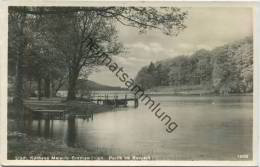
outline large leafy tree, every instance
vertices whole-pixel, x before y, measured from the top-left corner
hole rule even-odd
[[[211,63],[212,55],[210,51],[203,49],[201,49],[194,53],[191,57],[191,67],[192,65],[191,74],[191,82],[196,85],[197,85],[201,84],[206,86],[211,84],[212,75],[211,77],[212,71],[212,65]]]
[[[253,51],[252,38],[245,38],[244,40],[237,41],[232,44],[217,48],[213,50],[214,57],[213,59],[213,71],[212,75],[213,79],[213,86],[222,93],[227,94],[232,92],[237,93],[252,92],[253,84]]]
[[[8,36],[8,74],[11,75],[15,75],[15,82],[14,101],[16,105],[17,108],[21,108],[23,101],[24,91],[23,93],[24,71],[24,61],[25,61],[24,57],[29,54],[30,47],[29,43],[30,39],[30,35],[31,31],[30,26],[30,20],[26,14],[22,12],[16,12],[11,10],[8,17],[9,21],[8,23],[9,27]],[[24,11],[25,7],[21,7],[19,11]],[[18,115],[22,115],[19,111]]]
[[[148,67],[143,67],[138,73],[136,78],[135,79],[136,82],[144,89],[148,89],[153,87],[157,85],[159,85],[160,78],[158,76],[157,69],[154,63],[152,61]]]
[[[68,95],[67,99],[71,100],[75,99],[76,95],[76,91],[77,81],[84,67],[88,67],[88,69],[94,67],[93,59],[99,54],[103,53],[112,54],[118,54],[120,51],[120,45],[117,40],[117,33],[111,21],[109,22],[103,17],[98,15],[94,12],[81,12],[76,13],[72,13],[67,15],[57,15],[49,17],[50,16],[45,17],[47,23],[44,23],[45,27],[42,28],[44,32],[46,32],[48,41],[56,48],[61,51],[65,59],[66,63],[66,67],[68,70]]]
[[[190,61],[189,58],[188,58],[184,56],[180,56],[176,57],[170,67],[169,77],[170,81],[170,85],[175,85],[179,86],[188,82],[189,78],[186,76],[188,76],[190,72],[190,68],[191,66],[189,65]]]

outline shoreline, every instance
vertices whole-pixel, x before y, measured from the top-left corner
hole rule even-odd
[[[223,95],[215,93],[198,93],[182,92],[146,92],[148,93],[144,93],[150,96],[218,96],[222,97],[226,96],[224,97],[240,96],[253,96],[253,93],[231,93],[227,95]]]
[[[214,87],[205,85],[184,85],[180,86],[159,86],[148,89],[146,94],[153,96],[153,95],[164,96],[228,96],[253,96],[253,91],[251,92],[239,93],[235,93],[230,90],[225,90],[219,91],[221,90],[216,90]]]

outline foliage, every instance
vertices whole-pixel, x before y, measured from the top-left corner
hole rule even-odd
[[[145,89],[147,89],[158,86],[171,86],[198,85],[202,85],[206,88],[212,88],[218,93],[222,94],[253,92],[253,42],[252,38],[248,37],[247,38],[216,48],[211,51],[209,51],[202,49],[189,56],[178,56],[169,60],[160,61],[154,64],[152,63],[147,67],[143,67],[139,72],[135,80]]]

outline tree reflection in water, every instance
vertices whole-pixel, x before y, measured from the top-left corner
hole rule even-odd
[[[76,125],[75,116],[69,116],[68,119],[68,124],[66,136],[66,141],[65,139],[67,146],[71,147],[75,147],[77,134],[76,131],[77,130]]]
[[[43,119],[38,119],[37,122],[35,129],[36,131],[33,130],[32,124],[32,120],[27,120],[26,127],[26,131],[28,135],[35,135],[40,137],[49,138],[53,138],[54,136],[54,127],[53,123],[54,124],[53,120],[47,119],[41,120]]]
[[[26,133],[30,136],[32,135],[34,136],[43,137],[47,139],[50,139],[57,138],[57,136],[63,136],[57,129],[57,123],[56,126],[56,131],[54,132],[55,127],[54,122],[54,121],[55,120],[46,118],[44,119],[33,120],[31,119],[27,119],[25,123],[25,129]],[[77,130],[76,121],[76,117],[71,115],[69,115],[67,121],[66,119],[67,125],[67,127],[62,126],[62,129],[65,128],[65,136],[64,140],[67,146],[72,147],[76,147]],[[62,120],[56,120],[60,122],[62,121],[63,122]],[[89,121],[89,120],[87,117],[87,121]],[[34,125],[33,127],[33,123],[34,121]],[[83,120],[85,120],[84,117]]]

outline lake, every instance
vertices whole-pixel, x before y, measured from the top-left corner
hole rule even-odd
[[[131,107],[114,109],[108,112],[94,114],[93,120],[82,119],[80,118],[65,120],[33,120],[30,131],[31,135],[60,139],[69,147],[80,147],[89,150],[115,156],[149,156],[153,159],[166,160],[248,160],[252,159],[252,142],[253,110],[253,96],[231,96],[227,97],[213,96],[152,96],[153,99],[161,104],[161,110],[171,116],[178,125],[178,128],[171,133],[166,132],[166,128],[162,122],[144,105],[140,102],[138,108]],[[248,155],[248,159],[238,159],[240,155]]]

